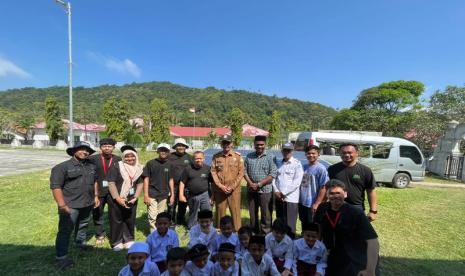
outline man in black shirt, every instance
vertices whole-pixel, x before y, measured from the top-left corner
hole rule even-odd
[[[87,142],[77,142],[74,147],[70,147],[66,151],[72,158],[59,164],[52,168],[50,179],[50,186],[54,198],[57,204],[59,217],[58,231],[55,244],[56,248],[56,264],[59,269],[63,270],[72,266],[73,262],[68,256],[70,236],[74,229],[74,237],[76,246],[83,248],[87,248],[85,244],[86,240],[86,232],[92,209],[98,207],[99,203],[95,166],[88,161],[86,157],[95,152]]]
[[[99,207],[93,210],[93,219],[95,227],[96,235],[96,246],[100,246],[103,245],[105,239],[104,218],[104,209],[106,204],[111,200],[111,196],[108,190],[108,181],[107,177],[109,172],[111,168],[115,166],[122,159],[112,153],[115,148],[116,141],[111,138],[105,138],[100,140],[100,146],[101,154],[92,155],[88,158],[90,162],[96,166],[97,174],[97,181],[99,189],[99,199],[100,203]]]
[[[325,275],[330,276],[366,276],[378,275],[377,266],[379,250],[379,244],[376,232],[361,209],[355,207],[345,202],[347,195],[345,184],[337,179],[332,179],[327,184],[327,195],[330,201],[324,203],[319,206],[315,215],[315,222],[321,226],[322,239],[329,252],[326,272]]]
[[[328,174],[330,179],[337,179],[343,182],[346,186],[348,195],[346,199],[346,202],[362,210],[365,210],[364,202],[365,198],[365,192],[367,193],[370,209],[367,216],[370,221],[374,221],[376,219],[377,211],[377,197],[375,189],[376,185],[376,181],[370,168],[362,164],[358,163],[358,145],[348,143],[340,145],[339,149],[342,161],[336,164],[332,165],[328,168]]]
[[[182,173],[184,169],[192,164],[192,157],[186,153],[186,149],[190,147],[183,138],[177,138],[175,140],[173,148],[175,151],[170,155],[169,160],[172,166],[172,173],[174,184],[175,201],[171,207],[170,205],[170,212],[173,219],[174,224],[181,224],[185,225],[185,217],[187,204],[178,200],[179,192],[179,185]],[[177,212],[175,211],[177,207]]]
[[[187,202],[189,206],[189,210],[190,214],[188,222],[188,228],[191,229],[197,222],[197,214],[199,210],[211,210],[211,202],[210,198],[211,194],[211,182],[212,180],[210,172],[210,167],[204,164],[204,153],[200,151],[194,152],[194,164],[185,168],[182,174],[179,189],[179,202]],[[185,194],[185,188],[188,192],[187,200]]]
[[[143,170],[144,184],[143,188],[144,192],[144,202],[147,206],[149,222],[152,233],[156,228],[155,224],[156,222],[156,218],[158,214],[167,210],[167,204],[172,205],[174,202],[174,186],[171,171],[171,164],[167,161],[170,153],[170,146],[165,143],[160,143],[157,148],[158,157],[147,162]],[[167,202],[169,197],[169,203]]]

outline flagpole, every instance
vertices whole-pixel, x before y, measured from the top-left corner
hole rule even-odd
[[[194,106],[194,132],[193,130],[194,134],[193,132],[194,137],[194,141],[196,137],[195,138],[196,132],[196,110]]]

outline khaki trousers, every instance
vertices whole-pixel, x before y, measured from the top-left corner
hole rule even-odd
[[[150,227],[150,231],[152,232],[157,229],[156,228],[155,224],[156,222],[156,218],[159,213],[164,212],[167,210],[167,199],[157,200],[153,198],[152,199],[151,203],[148,207],[147,205],[148,214],[148,218]]]
[[[236,232],[238,231],[241,226],[241,186],[238,186],[232,193],[227,195],[221,191],[214,191],[214,198],[216,207],[216,211],[215,224],[218,229],[220,225],[220,219],[226,215],[226,210],[228,206],[233,220],[233,226]]]

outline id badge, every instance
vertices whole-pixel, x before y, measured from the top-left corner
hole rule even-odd
[[[108,181],[104,180],[102,182],[102,187],[105,187],[103,188],[108,187]]]
[[[130,188],[129,193],[130,196],[134,195],[135,191],[134,192],[134,188]]]

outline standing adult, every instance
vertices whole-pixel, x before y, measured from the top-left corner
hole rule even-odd
[[[275,196],[276,216],[287,224],[291,232],[289,235],[294,239],[296,232],[296,225],[298,210],[300,187],[303,175],[303,169],[300,161],[293,157],[294,145],[291,143],[282,144],[282,153],[283,159],[278,162],[277,176],[273,180],[272,184]]]
[[[305,148],[305,154],[309,164],[304,165],[304,174],[300,188],[299,211],[299,218],[303,225],[308,224],[313,222],[313,217],[318,207],[324,199],[326,195],[326,190],[325,185],[329,180],[328,173],[326,167],[319,162],[320,148],[315,145],[311,145]]]
[[[358,157],[359,153],[357,144],[347,143],[340,145],[339,150],[342,161],[333,165],[328,168],[329,179],[337,179],[346,184],[347,194],[346,202],[362,210],[365,210],[364,200],[365,202],[365,191],[367,195],[370,209],[367,216],[370,221],[375,221],[377,214],[377,197],[375,189],[376,185],[376,181],[370,168],[358,162]]]
[[[77,142],[73,147],[69,147],[66,151],[72,158],[59,164],[52,168],[50,179],[50,186],[54,198],[57,204],[59,217],[58,230],[55,243],[56,251],[56,264],[58,268],[63,270],[73,266],[73,262],[68,256],[70,236],[74,228],[74,239],[77,247],[86,248],[86,232],[88,224],[90,220],[92,209],[98,207],[99,203],[98,190],[98,186],[96,180],[96,174],[95,165],[88,162],[87,157],[91,154],[95,152],[87,142]]]
[[[213,191],[216,208],[216,214],[215,219],[216,227],[219,228],[221,218],[226,215],[226,209],[228,207],[233,220],[233,224],[235,231],[238,231],[241,226],[241,216],[240,212],[241,196],[241,189],[240,185],[244,175],[244,163],[241,155],[233,150],[232,136],[226,135],[222,137],[221,142],[222,151],[215,154],[212,159],[211,168],[211,174],[215,185]]]
[[[96,242],[96,246],[100,246],[103,245],[105,239],[104,214],[104,209],[106,204],[111,200],[111,196],[109,193],[108,186],[109,186],[107,177],[110,171],[121,159],[120,157],[113,154],[115,147],[116,141],[111,138],[105,138],[100,140],[100,147],[101,153],[99,154],[89,156],[89,161],[96,166],[97,176],[97,180],[99,191],[99,199],[100,203],[99,207],[93,209],[93,220],[95,227]]]
[[[177,138],[174,142],[173,148],[175,151],[169,156],[169,160],[172,166],[172,171],[171,171],[174,183],[174,188],[175,200],[172,206],[170,206],[170,212],[173,219],[174,224],[181,224],[185,225],[185,219],[187,203],[185,202],[179,201],[179,186],[183,170],[188,167],[192,164],[192,157],[186,151],[189,147],[184,138]]]
[[[171,171],[171,164],[167,161],[170,153],[170,146],[165,143],[160,143],[157,148],[158,157],[147,162],[143,170],[144,186],[143,184],[144,196],[144,202],[147,206],[148,216],[151,232],[153,232],[156,228],[155,224],[157,215],[167,210],[167,204],[172,205],[174,202],[174,186]]]
[[[191,229],[197,222],[197,213],[201,210],[211,210],[211,185],[212,179],[211,177],[210,166],[204,164],[204,153],[200,151],[197,151],[193,154],[194,158],[194,163],[183,170],[181,177],[179,189],[179,202],[187,202],[189,207],[189,211],[188,228]],[[186,188],[188,192],[186,197]]]
[[[138,157],[136,149],[128,145],[121,147],[122,155],[122,161],[119,161],[116,166],[111,169],[108,177],[109,185],[109,189],[112,199],[108,201],[109,207],[110,229],[110,243],[114,251],[119,251],[123,249],[129,249],[134,242],[134,233],[138,198],[142,192],[143,186],[143,180],[142,176],[143,168],[139,163]]]
[[[354,276],[371,276],[377,274],[377,266],[379,250],[379,244],[376,232],[361,209],[347,203],[344,200],[348,195],[345,184],[337,179],[331,179],[327,185],[327,195],[330,201],[321,204],[317,210],[314,221],[321,225],[322,240],[329,250],[328,261],[328,266],[325,275],[330,276],[337,276],[341,275]]]
[[[244,177],[247,183],[248,191],[248,200],[251,228],[257,233],[262,232],[266,234],[271,231],[272,214],[273,210],[272,193],[272,180],[276,177],[277,173],[276,159],[275,156],[266,152],[266,136],[255,136],[254,141],[255,152],[249,153],[245,159],[245,173]],[[260,210],[260,224],[258,216],[259,208]]]

